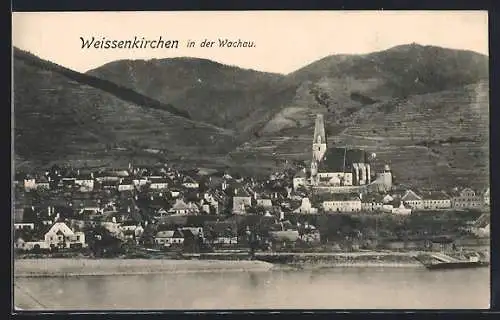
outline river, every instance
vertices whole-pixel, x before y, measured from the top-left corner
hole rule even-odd
[[[490,294],[490,274],[488,268],[480,269],[433,271],[418,268],[345,268],[303,271],[231,272],[113,276],[95,276],[60,278],[15,278],[14,283],[14,304],[24,310],[42,309],[49,310],[111,310],[194,309],[484,309],[489,308]]]

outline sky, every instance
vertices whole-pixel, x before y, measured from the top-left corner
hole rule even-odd
[[[413,43],[474,51],[488,55],[488,20],[487,11],[302,11],[267,11],[179,12],[47,12],[25,13],[16,12],[12,14],[12,45],[43,58],[77,71],[84,72],[115,60],[165,58],[186,56],[210,59],[226,64],[262,71],[284,73],[292,72],[312,62],[332,54],[358,54],[384,50],[399,45]],[[81,37],[88,39],[92,37],[111,40],[130,40],[135,36],[151,40],[160,38],[179,41],[179,48],[133,49],[82,49]],[[225,39],[255,42],[254,48],[218,48],[217,39]],[[213,48],[198,47],[204,39],[216,41]],[[196,41],[197,47],[189,49],[186,45],[188,40]]]

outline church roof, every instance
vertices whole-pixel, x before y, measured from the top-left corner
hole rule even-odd
[[[344,172],[344,155],[345,157],[345,171],[351,171],[353,163],[367,163],[368,157],[367,153],[363,150],[359,149],[350,149],[334,147],[332,148],[328,148],[322,160],[319,164],[318,169],[324,172]]]

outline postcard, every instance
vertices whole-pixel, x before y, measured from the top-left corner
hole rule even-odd
[[[12,164],[13,296],[15,311],[225,310],[358,309],[488,309],[490,302],[490,214],[488,13],[484,11],[160,11],[156,12],[13,12]]]

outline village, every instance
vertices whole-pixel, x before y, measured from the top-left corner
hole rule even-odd
[[[489,188],[474,190],[466,186],[450,190],[418,191],[393,184],[391,168],[386,164],[378,174],[371,168],[369,156],[361,150],[341,148],[327,148],[322,116],[318,114],[313,143],[313,158],[309,169],[305,163],[291,165],[264,178],[244,177],[224,171],[205,172],[196,168],[182,169],[163,163],[151,166],[129,165],[125,168],[91,169],[54,166],[45,172],[17,173],[14,179],[14,245],[18,252],[82,251],[91,247],[93,252],[107,249],[105,243],[125,244],[150,250],[190,252],[222,250],[292,250],[357,250],[361,248],[416,248],[432,246],[434,240],[442,248],[443,242],[434,239],[448,238],[444,243],[450,243],[457,239],[483,239],[489,237]]]

